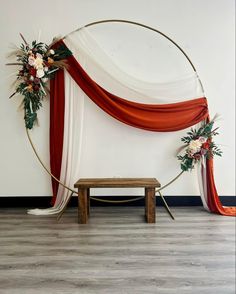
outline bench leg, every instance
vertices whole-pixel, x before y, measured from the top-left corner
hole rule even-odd
[[[88,187],[87,192],[87,212],[89,216],[90,214],[90,190]]]
[[[147,223],[155,223],[156,221],[156,201],[155,192],[155,188],[145,188],[145,215]]]
[[[80,188],[82,189],[78,189],[78,222],[81,224],[86,224],[88,220],[88,197],[87,195],[88,189],[84,188],[85,189]]]

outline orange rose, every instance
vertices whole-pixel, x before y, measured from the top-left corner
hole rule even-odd
[[[33,90],[33,88],[31,84],[30,83],[27,87],[27,90],[30,92],[34,91]]]
[[[54,62],[54,60],[52,58],[48,57],[48,61],[47,59],[48,64],[53,64]]]

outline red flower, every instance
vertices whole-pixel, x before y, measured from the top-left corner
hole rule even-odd
[[[34,85],[33,89],[36,91],[38,91],[40,87],[38,86],[40,85]]]
[[[202,144],[202,148],[208,150],[209,150],[210,146],[210,143],[208,142],[206,142]]]
[[[36,69],[32,67],[30,67],[29,72],[29,74],[35,77],[36,75]]]
[[[194,156],[195,160],[199,160],[201,157],[202,156],[198,153],[197,152]]]
[[[39,84],[40,83],[40,79],[39,78],[35,78],[34,81],[35,84]]]

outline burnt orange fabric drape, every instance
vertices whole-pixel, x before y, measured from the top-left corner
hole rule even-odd
[[[94,82],[87,74],[72,55],[68,59],[68,71],[72,77],[89,98],[107,113],[118,120],[126,124],[142,129],[152,131],[165,132],[181,130],[191,126],[207,118],[208,112],[207,101],[205,97],[200,98],[183,102],[168,104],[145,104],[132,102],[114,95],[110,93]]]
[[[207,175],[207,194],[208,206],[211,212],[217,213],[222,215],[231,216],[236,216],[236,207],[225,207],[221,204],[216,188],[214,179],[213,160],[214,159],[210,159],[206,161]]]
[[[156,105],[137,103],[115,96],[104,89],[91,79],[73,56],[67,57],[68,66],[67,70],[75,81],[91,100],[107,113],[118,120],[128,125],[150,131],[166,132],[175,131],[187,128],[196,124],[199,122],[209,118],[207,102],[206,98],[204,97],[177,103]],[[226,208],[221,205],[215,186],[213,171],[213,164],[212,160],[207,160],[207,183],[208,203],[209,209],[213,212],[226,215],[235,215],[235,208]],[[64,100],[64,84],[61,82],[61,90],[59,95],[57,96],[54,91],[51,91],[51,99],[57,99]],[[58,76],[58,73],[52,83],[58,83],[59,76],[61,79],[61,72]],[[61,40],[60,42],[65,45]]]

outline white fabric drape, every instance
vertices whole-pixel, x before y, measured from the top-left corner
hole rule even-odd
[[[207,204],[207,187],[206,170],[206,159],[204,158],[202,158],[200,163],[199,163],[197,167],[198,181],[201,198],[203,205],[206,210],[210,211]]]
[[[83,127],[84,93],[77,85],[67,72],[65,72],[65,107],[64,130],[63,147],[62,160],[60,181],[69,187],[73,188],[73,184],[75,183],[78,178],[79,171],[81,150],[83,133]],[[39,215],[43,215],[56,214],[62,211],[71,193],[69,190],[60,185],[59,186],[56,201],[52,208],[44,209],[33,209],[28,211],[29,214]]]
[[[65,106],[65,122],[64,133],[62,161],[61,174],[60,181],[66,184],[66,186],[73,188],[74,184],[78,178],[81,151],[83,132],[83,121],[84,99],[84,94],[81,90],[69,75],[67,72],[65,75],[65,97],[66,101]],[[62,186],[60,184],[59,187],[57,197],[55,204],[56,207],[60,207],[62,202],[66,201],[69,196],[71,192]]]
[[[105,89],[111,90],[108,88],[112,87],[112,93],[121,95],[123,91],[126,96],[128,91],[131,100],[135,100],[136,102],[151,103],[168,103],[187,100],[198,97],[202,97],[203,94],[201,86],[196,72],[179,77],[177,80],[165,82],[164,83],[143,81],[129,74],[118,65],[117,65],[113,59],[98,43],[87,28],[83,28],[78,31],[68,36],[65,41],[70,47],[71,43],[76,50],[72,52],[77,59],[81,57],[87,59],[86,70],[93,79],[100,85],[105,85]]]
[[[133,101],[147,103],[169,103],[191,99],[204,96],[196,73],[182,77],[178,80],[164,83],[150,83],[145,81],[141,81],[130,75],[120,68],[104,50],[99,45],[87,29],[84,28],[68,36],[64,41],[75,57],[94,80],[109,91],[119,96],[123,96]],[[61,174],[60,181],[72,188],[74,184],[80,176],[80,158],[82,142],[84,103],[84,99],[85,95],[82,91],[67,73],[65,75],[65,114],[64,137]],[[60,212],[63,208],[71,192],[59,185],[57,197],[55,204],[52,208],[46,209],[35,209],[27,212],[31,214],[55,214]],[[199,175],[199,185],[203,204],[207,210],[207,203],[204,195],[206,195],[206,187],[205,182]]]

